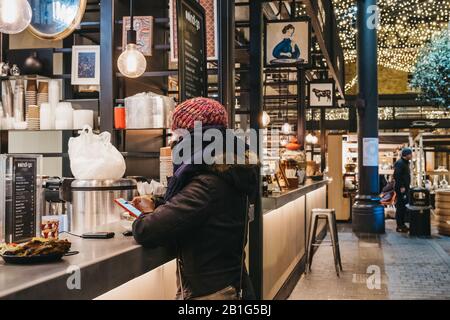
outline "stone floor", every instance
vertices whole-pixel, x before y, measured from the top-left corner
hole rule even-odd
[[[338,224],[339,238],[343,267],[344,271],[337,278],[333,263],[332,248],[321,244],[314,256],[311,273],[302,276],[288,299],[295,300],[332,299],[450,299],[450,237],[440,236],[433,227],[431,238],[417,238],[395,232],[395,220],[386,220],[386,233],[382,235],[373,235],[357,236],[351,232],[351,224]]]

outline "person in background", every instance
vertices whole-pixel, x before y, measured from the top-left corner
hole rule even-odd
[[[178,299],[197,299],[220,300],[233,299],[241,287],[243,291],[243,299],[255,299],[249,276],[242,263],[244,255],[242,250],[247,238],[244,234],[248,202],[254,200],[259,171],[257,165],[241,164],[204,164],[192,164],[193,162],[183,160],[182,164],[174,164],[174,174],[168,182],[168,187],[163,203],[158,203],[149,197],[136,197],[132,203],[143,212],[149,213],[139,217],[133,224],[133,234],[136,241],[144,246],[153,247],[175,244],[179,262],[177,267]],[[225,134],[228,116],[225,108],[215,100],[204,98],[193,98],[182,103],[174,110],[172,130],[185,129],[191,132],[191,138],[195,137],[194,122],[201,121],[204,130],[214,128]],[[198,155],[198,151],[192,150],[191,159]]]
[[[410,161],[412,158],[412,150],[409,148],[404,148],[401,152],[401,158],[397,160],[394,166],[395,191],[397,195],[396,208],[396,217],[397,225],[396,232],[408,232],[409,230],[407,226],[405,225],[406,205],[408,202],[409,193],[411,181],[410,166]]]
[[[386,182],[386,183],[382,189],[381,192],[380,196],[381,198],[380,202],[383,204],[388,203],[394,198],[395,192],[395,185],[393,177],[390,177],[388,182]]]

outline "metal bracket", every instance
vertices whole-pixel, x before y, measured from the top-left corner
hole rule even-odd
[[[358,111],[359,112],[363,113],[366,107],[366,104],[365,99],[364,99],[360,96],[356,99],[355,104],[356,107]]]

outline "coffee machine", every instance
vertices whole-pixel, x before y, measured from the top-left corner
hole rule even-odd
[[[62,198],[61,193],[62,179],[58,177],[51,177],[43,180],[43,199],[44,197],[41,219],[41,236],[46,237],[57,237],[59,232],[69,231],[68,216],[70,215],[71,205]]]

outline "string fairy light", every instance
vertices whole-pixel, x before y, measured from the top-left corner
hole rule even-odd
[[[380,15],[380,25],[378,31],[378,64],[390,68],[406,72],[412,72],[416,61],[418,52],[422,46],[434,36],[439,33],[448,26],[450,14],[450,0],[431,1],[429,0],[411,0],[407,1],[399,0],[379,0],[378,3]],[[339,35],[344,51],[344,58],[347,63],[351,63],[356,62],[356,13],[357,9],[356,4],[356,0],[333,0],[339,28]]]

